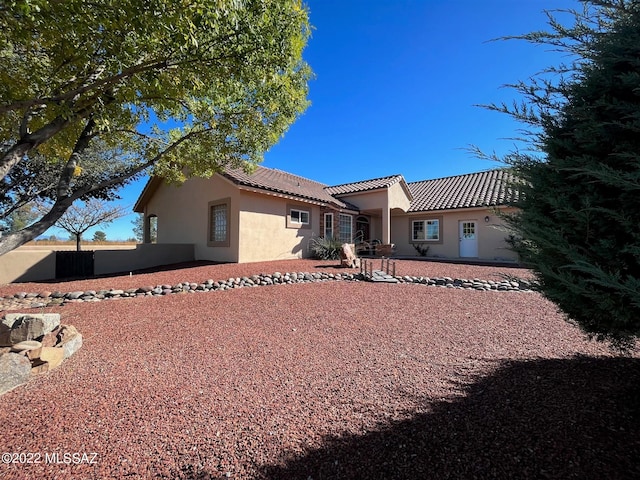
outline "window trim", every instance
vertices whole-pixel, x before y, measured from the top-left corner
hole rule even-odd
[[[158,216],[155,214],[150,214],[143,217],[144,218],[143,243],[154,244],[158,243]]]
[[[208,202],[207,213],[208,218],[207,239],[207,247],[230,247],[230,197],[226,198]],[[212,208],[221,205],[225,206],[226,210],[226,236],[224,241],[212,241],[212,222],[213,221],[212,214]]]
[[[442,236],[443,228],[443,216],[432,216],[428,217],[411,218],[409,225],[409,235],[410,243],[420,243],[439,244],[443,244],[443,234]],[[423,223],[425,231],[425,236],[427,231],[427,222],[435,222],[436,220],[438,223],[438,239],[414,239],[414,224],[417,222]]]
[[[297,229],[311,229],[312,221],[312,210],[309,208],[305,209],[303,205],[287,204],[286,209],[286,228]],[[306,223],[294,221],[292,217],[292,212],[306,213],[308,221]]]
[[[324,222],[323,226],[324,232],[324,238],[326,238],[333,239],[335,235],[334,234],[334,214],[331,212],[327,213],[324,213]],[[332,219],[330,221],[331,227],[329,231],[330,235],[331,236],[327,237],[328,230],[327,229],[327,220],[328,218]]]
[[[342,243],[351,243],[353,239],[353,223],[354,218],[353,215],[343,213],[339,213],[338,222],[338,240]],[[342,235],[341,228],[341,218],[343,217],[348,217],[350,220],[350,238],[346,240],[343,240],[341,236]]]
[[[306,225],[310,224],[309,223],[310,212],[306,210],[296,209],[292,209],[290,210],[291,222],[293,224]],[[295,211],[298,215],[297,214],[298,219],[294,221],[293,215]],[[303,221],[303,217],[306,213],[307,221]]]

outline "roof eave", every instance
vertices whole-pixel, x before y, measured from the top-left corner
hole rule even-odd
[[[325,206],[329,203],[321,199],[312,198],[281,191],[273,189],[262,188],[248,185],[240,184],[236,184],[239,190],[282,198],[284,198],[300,202],[313,204],[321,206]]]
[[[144,208],[149,200],[153,195],[159,186],[162,182],[161,177],[151,176],[145,185],[132,210],[137,213],[144,213]]]
[[[471,211],[485,210],[489,209],[500,208],[517,208],[517,206],[512,204],[504,203],[498,204],[493,204],[470,206],[465,207],[443,208],[430,209],[418,210],[410,210],[406,213],[410,215],[429,213],[446,213],[464,210]]]

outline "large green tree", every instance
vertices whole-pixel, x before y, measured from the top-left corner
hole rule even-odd
[[[0,255],[37,236],[56,222],[76,199],[112,198],[117,188],[146,172],[180,182],[188,176],[208,176],[226,165],[251,169],[307,107],[307,85],[311,71],[301,57],[309,35],[308,12],[299,0],[103,0],[86,1],[12,0],[0,4],[0,219],[35,197],[48,203],[50,209],[32,225],[0,238]]]
[[[521,105],[493,107],[510,114],[532,127],[528,132],[536,153],[515,152],[506,158],[519,178],[519,212],[507,218],[517,235],[513,244],[521,257],[536,273],[542,293],[592,336],[628,349],[640,333],[640,169],[640,4],[635,1],[584,1],[584,10],[571,12],[574,20],[569,27],[556,19],[567,12],[550,14],[552,32],[537,32],[519,37],[533,42],[553,45],[571,56],[566,64],[550,69],[531,81],[515,86],[527,98]]]

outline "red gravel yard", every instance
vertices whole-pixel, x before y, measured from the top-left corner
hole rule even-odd
[[[587,341],[577,328],[564,321],[553,306],[535,293],[462,290],[419,285],[333,281],[70,304],[43,310],[61,313],[63,323],[74,325],[84,336],[83,348],[57,368],[0,397],[0,451],[4,453],[0,473],[2,479],[333,479],[439,479],[496,478],[619,479],[640,477],[640,354],[618,358],[603,345]],[[246,266],[206,266],[151,274],[132,285],[124,285],[130,277],[111,277],[110,289],[264,273],[313,270],[305,264],[292,262],[284,265],[259,264],[259,271],[245,272]],[[501,268],[411,262],[401,274],[486,278]],[[93,280],[55,289],[96,288]],[[22,291],[37,291],[40,286],[20,285]],[[16,286],[3,286],[4,295]]]

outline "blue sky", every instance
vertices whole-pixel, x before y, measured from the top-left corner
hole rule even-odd
[[[474,105],[516,100],[516,92],[501,86],[527,79],[544,67],[558,63],[559,56],[548,48],[514,40],[490,42],[494,38],[545,29],[547,20],[543,10],[581,8],[578,0],[307,0],[314,31],[303,56],[316,74],[310,85],[311,106],[290,129],[282,140],[266,154],[263,165],[287,171],[331,185],[401,173],[408,182],[480,171],[496,167],[494,163],[474,158],[465,148],[475,144],[486,152],[502,154],[513,149],[520,125],[506,116]],[[125,239],[132,236],[133,214],[98,229],[106,231],[108,239]],[[123,205],[133,205],[146,182],[141,180],[121,191]]]

